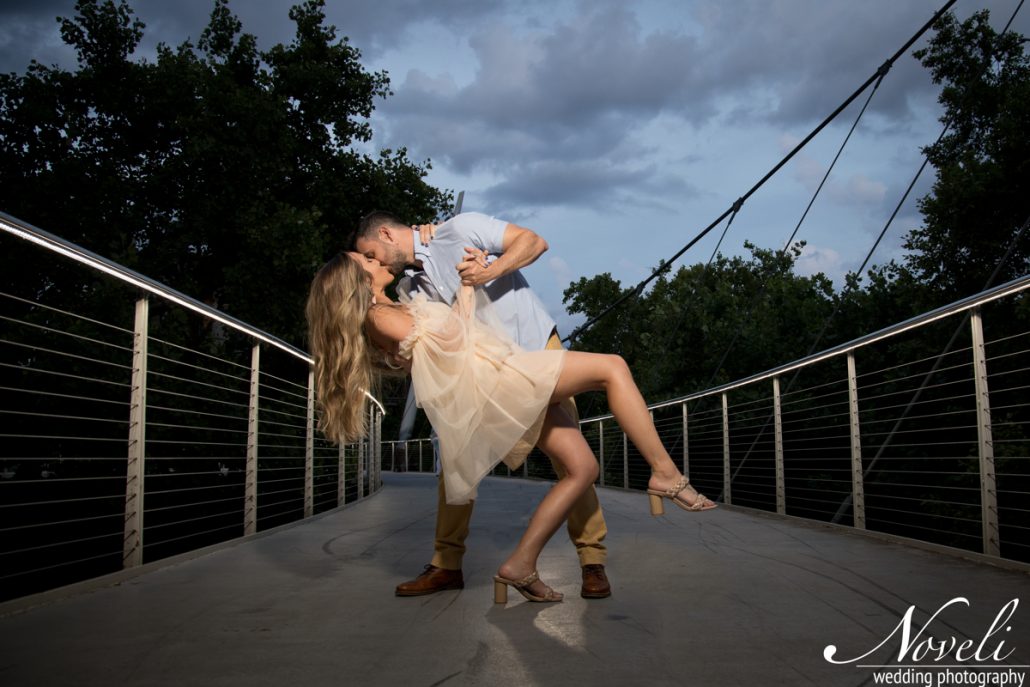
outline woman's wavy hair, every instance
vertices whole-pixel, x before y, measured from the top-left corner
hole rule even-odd
[[[359,264],[346,253],[340,253],[325,264],[316,275],[311,286],[306,308],[310,347],[314,360],[317,399],[320,411],[319,428],[328,439],[336,443],[352,442],[367,434],[366,392],[374,394],[379,381],[377,369],[383,365],[381,352],[371,343],[364,328],[365,317],[372,304],[372,294],[367,274]]]

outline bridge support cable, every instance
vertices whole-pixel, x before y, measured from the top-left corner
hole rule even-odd
[[[925,155],[922,163],[891,214],[856,273],[861,274],[865,269],[886,233],[903,206],[929,161]],[[850,288],[846,285],[840,296],[834,309],[826,319],[820,331],[807,352],[805,357],[811,356],[817,349],[830,325],[840,310],[844,297]],[[741,461],[733,472],[732,479],[734,479],[746,463],[757,443],[767,430],[772,417],[767,417],[761,429],[756,435]],[[782,393],[787,395],[802,372],[797,369],[791,377]],[[944,127],[936,142],[941,140],[950,128],[949,124]]]
[[[881,231],[860,266],[854,273],[860,276],[864,272],[884,236],[903,206],[912,190],[929,162],[925,155],[922,163]],[[850,286],[846,285],[835,308],[824,322],[823,326],[806,355],[811,355],[821,343],[828,328],[839,312],[844,297],[849,291]],[[940,142],[950,128],[950,124],[946,124],[934,145]]]
[[[884,69],[857,116],[823,177],[790,236],[780,252],[781,256],[786,255],[797,234],[847,145],[887,73]],[[710,388],[723,366],[727,358],[739,339],[742,329],[737,327],[732,338],[714,369],[708,381],[703,388]],[[756,305],[765,294],[768,286],[768,278],[763,280],[759,293],[753,299],[744,316],[744,321],[748,320]]]
[[[843,152],[887,73],[887,69],[881,68],[881,73],[845,137],[792,232],[779,252],[781,256],[786,254]],[[708,381],[701,388],[711,388],[726,360],[739,339],[742,329],[736,328],[733,337],[725,349],[719,361],[714,367]],[[764,277],[758,293],[752,300],[746,311],[743,319],[746,321],[768,289],[768,277]],[[717,253],[720,245],[736,215],[735,211],[731,216],[715,250],[705,266],[705,272]],[[684,316],[672,331],[678,331],[684,323]],[[697,412],[703,407],[706,397],[694,411]],[[696,293],[700,285],[691,291]],[[702,272],[702,280],[706,273]]]
[[[646,278],[614,301],[598,315],[592,318],[564,338],[562,342],[571,342],[629,298],[642,292],[646,285],[671,267],[673,263],[730,215],[739,211],[745,202],[774,175],[869,87],[881,79],[899,58],[955,4],[956,0],[948,0],[906,43],[887,60],[859,87],[743,195],[671,257],[657,268]]]
[[[896,206],[861,265],[854,273],[861,275],[865,269],[886,233],[903,206],[914,186],[917,182],[929,161],[929,160],[924,154],[922,163],[899,202]],[[830,324],[839,312],[842,299],[840,298],[834,310],[824,323],[822,328],[806,355],[810,355],[816,351]],[[986,290],[997,277],[1001,269],[1010,256],[1016,241],[1023,232],[1025,225],[1017,232],[1017,236],[996,267],[994,272],[985,285],[983,290]],[[1020,0],[1005,26],[1000,35],[1004,35],[1008,30],[1021,9],[1025,0]],[[938,144],[946,135],[950,129],[951,123],[947,122],[933,145]],[[885,67],[889,68],[887,62],[880,68],[883,72],[870,95],[870,99],[877,89],[886,73]],[[795,374],[788,385],[784,393],[789,391],[797,375]],[[802,222],[815,199],[815,195],[802,217]],[[820,190],[827,178],[829,173],[829,169],[819,186]],[[793,239],[794,235],[793,233],[784,249],[785,251]],[[947,10],[950,5],[946,5],[935,17]],[[842,297],[846,294],[848,290],[847,284],[841,294]],[[834,165],[841,152],[838,151],[837,157],[834,158]],[[857,118],[854,126],[853,124],[852,131],[853,131],[858,122]],[[711,381],[705,386],[711,386]],[[864,105],[862,112],[866,111]],[[866,105],[870,102],[867,98]],[[861,118],[862,114],[861,112],[858,117]],[[721,360],[719,367],[723,364]],[[818,188],[815,194],[818,195]],[[844,142],[847,143],[847,137]],[[848,137],[852,134],[849,132]],[[765,286],[763,283],[763,291]],[[796,234],[797,228],[794,233]]]
[[[969,324],[971,315],[967,314],[963,321],[959,324],[944,350],[937,358],[932,368],[927,373],[922,383],[878,450],[869,467],[865,469],[864,475],[868,475],[878,461],[912,408],[917,403],[932,377],[939,368],[943,357],[949,353],[960,335]],[[924,161],[863,263],[855,273],[859,275],[863,272],[871,257],[928,162],[928,158],[924,157]],[[997,278],[1030,222],[1029,216],[1018,231],[981,290],[987,290]],[[824,324],[822,329],[809,350],[808,355],[814,353],[830,323],[839,311],[841,299],[837,306]],[[837,511],[832,522],[838,522],[851,504],[852,497],[848,495]],[[1024,0],[1020,0],[1000,35],[1005,35],[1021,9]],[[951,123],[947,122],[934,145],[940,142],[950,129]],[[789,389],[797,377],[796,372],[787,387]]]
[[[718,253],[721,245],[741,206],[735,205],[712,254],[703,267],[697,284],[691,289],[691,299],[703,285],[708,269]],[[618,299],[612,306],[616,305],[630,296],[639,296],[643,289],[643,284],[638,284],[634,289],[628,292]],[[683,311],[675,327],[670,327],[668,331],[679,331],[685,323],[687,313]],[[589,415],[594,407],[596,400],[592,395],[584,408],[583,413]],[[577,329],[565,340],[574,339],[581,330]]]

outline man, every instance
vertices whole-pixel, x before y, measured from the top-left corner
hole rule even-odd
[[[477,213],[463,213],[437,227],[428,246],[416,241],[416,230],[388,212],[374,212],[362,218],[353,241],[354,249],[377,260],[397,276],[410,267],[411,289],[423,292],[431,299],[451,303],[462,283],[484,288],[493,304],[493,310],[514,341],[529,351],[562,347],[553,321],[519,269],[532,263],[549,248],[545,240],[531,230]],[[464,587],[461,567],[474,503],[463,505],[447,505],[442,479],[439,484],[434,557],[417,578],[396,586],[397,596],[415,596]],[[611,593],[604,567],[607,552],[603,542],[608,530],[593,486],[572,506],[566,527],[579,555],[583,581],[580,595],[586,598],[605,598]],[[561,407],[578,421],[574,400],[568,399]],[[491,261],[484,259],[484,253],[496,257]],[[560,466],[552,462],[557,473]]]

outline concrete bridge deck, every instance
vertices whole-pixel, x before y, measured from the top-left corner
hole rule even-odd
[[[112,578],[71,593],[53,595],[36,606],[0,606],[0,685],[29,685],[407,685],[869,685],[884,669],[827,663],[823,647],[834,643],[842,660],[864,655],[887,638],[914,604],[913,637],[938,607],[959,596],[970,602],[947,607],[920,637],[983,643],[978,671],[981,679],[1027,676],[1030,659],[1030,577],[1024,573],[819,525],[727,508],[696,515],[668,507],[665,518],[651,518],[643,494],[600,490],[610,530],[608,568],[615,593],[607,600],[581,600],[576,557],[562,531],[547,548],[539,566],[544,579],[567,595],[564,604],[530,604],[516,594],[505,608],[492,603],[492,574],[518,536],[547,483],[488,478],[481,488],[465,563],[466,589],[424,597],[395,598],[393,585],[415,575],[430,558],[436,479],[428,475],[385,474],[386,487],[380,495],[312,520],[149,570],[116,583]],[[910,652],[901,663],[933,677],[958,674],[954,652],[934,666],[927,656],[916,662]],[[898,663],[900,631],[878,652],[856,663],[866,666]],[[1014,598],[1021,604],[997,632],[983,641],[997,614]]]

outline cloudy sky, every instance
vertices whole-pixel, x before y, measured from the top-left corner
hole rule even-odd
[[[406,146],[415,160],[432,160],[431,184],[465,193],[464,209],[484,212],[533,228],[548,239],[552,249],[526,272],[566,333],[578,320],[565,316],[560,292],[577,278],[609,271],[626,286],[636,283],[729,207],[846,98],[934,14],[944,0],[435,0],[328,0],[327,19],[362,52],[366,69],[389,72],[394,96],[376,104],[373,148]],[[887,76],[798,236],[809,244],[798,266],[801,273],[825,272],[838,286],[845,271],[857,268],[920,165],[920,149],[939,135],[937,88],[909,54]],[[782,248],[864,102],[864,95],[745,204],[722,244],[724,254],[741,253],[746,240],[768,248]],[[31,59],[74,68],[74,54],[61,43],[55,17],[74,15],[74,0],[0,0],[0,72],[23,72]],[[147,26],[139,57],[152,60],[156,43],[195,42],[209,18],[213,0],[131,0],[130,5]],[[291,0],[236,0],[229,5],[263,48],[292,39]],[[872,260],[877,264],[900,255],[901,236],[920,221],[913,202],[932,184],[932,171],[921,180]],[[987,6],[996,29],[1004,26],[1019,0],[960,0],[953,9],[960,19]],[[721,226],[678,261],[678,265],[707,261],[721,232]],[[1030,35],[1030,9],[1017,16],[1013,29]]]

